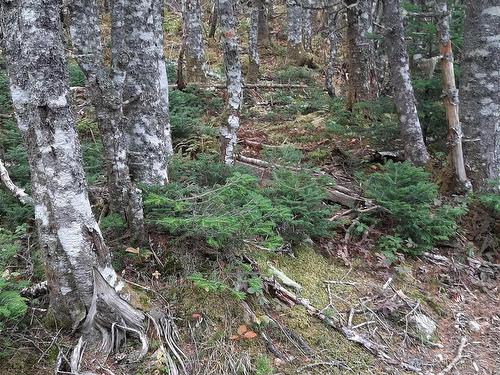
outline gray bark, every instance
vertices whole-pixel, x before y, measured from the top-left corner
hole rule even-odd
[[[314,4],[314,0],[302,0],[304,5],[303,9],[302,30],[302,36],[303,46],[306,51],[312,51],[312,42],[313,12],[312,8]]]
[[[302,46],[302,28],[303,10],[300,4],[300,0],[286,0],[287,14],[287,40],[288,56],[291,60],[295,62],[299,62],[302,60],[304,53]]]
[[[246,80],[247,83],[254,83],[258,81],[259,75],[259,66],[260,62],[258,48],[258,42],[259,14],[258,1],[254,1],[251,6],[250,13],[250,21],[248,35],[248,48],[249,62],[247,75]]]
[[[163,53],[162,0],[115,0],[113,4],[112,45],[112,62],[115,73],[115,84],[122,88],[123,98],[123,113],[126,119],[125,123],[126,135],[130,159],[130,169],[133,181],[149,184],[161,185],[168,182],[167,167],[168,156],[173,153],[171,140],[168,107],[168,84]]]
[[[460,90],[460,111],[465,138],[464,143],[464,151],[468,175],[471,179],[475,189],[479,191],[500,191],[500,58],[500,8],[498,0],[479,0],[467,2],[465,14],[463,57]],[[487,180],[496,180],[495,184],[489,184]]]
[[[109,254],[91,210],[86,188],[80,153],[80,147],[74,126],[75,120],[70,106],[66,64],[60,19],[60,2],[56,0],[21,0],[13,2],[1,2],[1,11],[4,49],[10,80],[11,93],[19,129],[27,148],[35,207],[35,217],[39,233],[40,245],[46,260],[46,271],[50,294],[51,307],[55,312],[55,316],[62,324],[75,326],[84,318],[92,300],[93,290],[93,269],[97,268],[112,286],[118,279],[110,263]]]
[[[197,81],[204,82],[206,78],[205,74],[206,68],[204,57],[203,32],[202,27],[201,5],[199,0],[182,0],[183,28],[185,48],[186,66],[186,78],[187,82],[195,82]]]
[[[256,0],[255,2],[258,9],[258,40],[260,45],[267,46],[271,44],[268,22],[268,15],[267,4],[268,0]]]
[[[346,0],[347,10],[347,44],[348,54],[349,76],[348,107],[351,109],[353,104],[361,101],[369,101],[378,98],[378,82],[375,67],[375,56],[373,40],[369,39],[369,35],[372,31],[372,6],[373,0]]]
[[[335,90],[333,82],[333,78],[335,73],[335,69],[337,57],[337,33],[336,29],[338,10],[337,12],[336,6],[331,6],[327,8],[327,26],[329,49],[328,48],[327,66],[325,74],[326,84],[326,88],[328,93],[330,97],[335,97]]]
[[[450,16],[448,15],[442,17],[438,17],[437,28],[441,59],[444,104],[448,123],[448,140],[450,159],[452,166],[457,189],[459,191],[466,191],[471,190],[472,186],[466,175],[462,147],[462,131],[459,116],[459,102],[458,91],[456,87],[454,69],[453,63],[454,59],[450,34]],[[437,13],[448,14],[447,0],[437,0],[436,9]]]
[[[95,0],[74,0],[68,6],[70,21],[70,31],[75,57],[86,78],[87,91],[96,113],[104,147],[111,211],[121,215],[134,233],[143,233],[143,218],[141,192],[132,184],[127,163],[127,149],[124,133],[122,128],[124,120],[123,116],[121,95],[104,63],[98,9]]]
[[[401,137],[404,145],[405,157],[415,165],[425,165],[429,158],[423,139],[422,131],[418,117],[415,98],[410,75],[409,62],[404,36],[404,32],[399,0],[384,0],[384,12],[385,24],[388,30],[387,37],[387,47],[390,69],[391,80],[396,108],[399,116]]]
[[[227,101],[226,111],[223,122],[220,128],[221,150],[221,160],[226,164],[230,165],[234,164],[234,149],[237,143],[237,132],[240,122],[240,112],[242,97],[242,81],[241,66],[236,27],[236,21],[234,13],[233,4],[231,0],[218,0],[218,6],[219,21],[222,37],[222,42],[224,57],[224,62],[226,75]]]

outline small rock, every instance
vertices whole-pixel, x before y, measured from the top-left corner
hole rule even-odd
[[[417,331],[428,340],[430,340],[437,328],[436,324],[431,318],[426,315],[421,313],[418,313],[413,316],[411,320],[414,324]]]
[[[468,327],[470,331],[475,332],[480,332],[481,330],[481,325],[477,322],[472,320],[468,322]]]

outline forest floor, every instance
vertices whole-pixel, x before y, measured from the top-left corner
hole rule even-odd
[[[500,318],[498,248],[485,242],[499,230],[499,221],[492,219],[478,206],[462,217],[457,238],[417,258],[400,254],[390,261],[374,249],[375,240],[391,228],[368,227],[353,235],[353,220],[340,222],[331,238],[313,242],[309,240],[273,253],[251,239],[226,252],[217,252],[196,240],[178,241],[152,226],[148,245],[139,250],[130,246],[122,231],[111,228],[104,230],[119,272],[143,297],[137,303],[145,309],[155,306],[170,310],[176,319],[179,346],[185,354],[190,374],[401,374],[412,373],[435,374],[500,374]],[[399,150],[396,116],[375,108],[353,114],[346,111],[341,100],[331,99],[323,89],[322,69],[293,68],[287,63],[284,43],[277,42],[262,53],[263,79],[269,82],[303,84],[304,88],[265,90],[246,90],[239,139],[239,155],[278,164],[277,152],[299,155],[294,168],[308,167],[329,176],[353,194],[363,194],[358,174],[379,171],[383,152]],[[52,374],[58,353],[68,353],[73,342],[70,336],[48,323],[44,316],[47,300],[33,301],[22,324],[10,330],[8,354],[1,357],[0,374]],[[223,91],[204,93],[194,89],[185,97],[173,90],[171,102],[184,107],[173,114],[174,132],[183,133],[174,123],[202,125],[202,130],[183,135],[177,146],[178,152],[191,157],[217,152],[217,142],[214,136],[219,120],[218,107],[207,103],[220,103],[224,97]],[[88,179],[91,186],[103,186],[102,169],[99,160],[99,141],[85,101],[80,96],[77,110]],[[141,364],[126,363],[125,357],[114,356],[101,365],[101,374],[159,374],[167,372],[156,353]],[[342,328],[351,329],[385,353],[385,359],[342,335]],[[262,285],[243,299],[234,297],[233,288],[250,283],[250,276],[261,275]],[[263,181],[269,173],[268,167],[256,166],[254,160],[238,161]],[[437,157],[433,161],[433,176],[444,185],[440,174],[446,159]],[[214,43],[207,52],[209,60],[220,61]],[[353,209],[340,204],[334,215]],[[278,290],[271,274],[291,295]],[[96,213],[102,212],[101,200],[94,199]],[[175,42],[166,54],[174,62]],[[437,142],[431,145],[438,156],[441,145]],[[325,317],[337,322],[333,327],[324,323]],[[199,104],[201,110],[193,112],[192,100]],[[28,251],[37,244],[24,241]],[[427,334],[422,325],[431,326]]]

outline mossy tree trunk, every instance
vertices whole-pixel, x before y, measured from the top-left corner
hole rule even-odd
[[[227,98],[226,111],[220,129],[220,156],[223,163],[230,165],[234,165],[234,154],[237,141],[237,133],[240,122],[240,111],[242,99],[242,82],[241,65],[236,26],[236,19],[234,13],[233,2],[230,0],[218,0],[218,7],[219,21],[222,37],[222,43],[226,76]]]
[[[394,99],[397,111],[399,116],[401,137],[404,145],[405,157],[415,165],[425,165],[429,159],[426,147],[423,140],[422,131],[417,113],[416,102],[410,75],[409,62],[404,36],[404,32],[399,0],[384,0],[384,12],[385,26],[388,30],[386,39],[392,87],[394,94]]]
[[[500,192],[500,71],[499,67],[500,55],[500,7],[497,0],[479,0],[467,2],[464,25],[464,40],[460,89],[460,117],[462,121],[465,137],[464,142],[464,149],[467,172],[473,183],[475,190]]]

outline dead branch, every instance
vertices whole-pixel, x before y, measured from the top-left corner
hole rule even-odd
[[[33,199],[21,188],[14,184],[10,177],[8,172],[4,165],[2,160],[0,158],[0,179],[6,187],[20,202],[24,204],[33,205],[34,203]]]
[[[438,375],[443,375],[448,372],[452,370],[455,365],[461,360],[462,356],[463,349],[465,348],[467,342],[467,338],[465,336],[461,338],[460,344],[456,355],[447,367],[442,370]]]
[[[276,83],[257,83],[253,84],[247,83],[249,84],[243,84],[243,87],[249,89],[305,89],[309,87],[308,85],[287,83],[286,84]],[[201,89],[214,90],[226,90],[226,84],[202,84],[196,86]],[[175,89],[179,88],[177,84],[172,85],[168,85],[170,89]]]
[[[27,287],[21,290],[20,295],[26,298],[33,299],[37,298],[43,295],[48,294],[48,286],[47,281],[44,281],[29,287]]]

